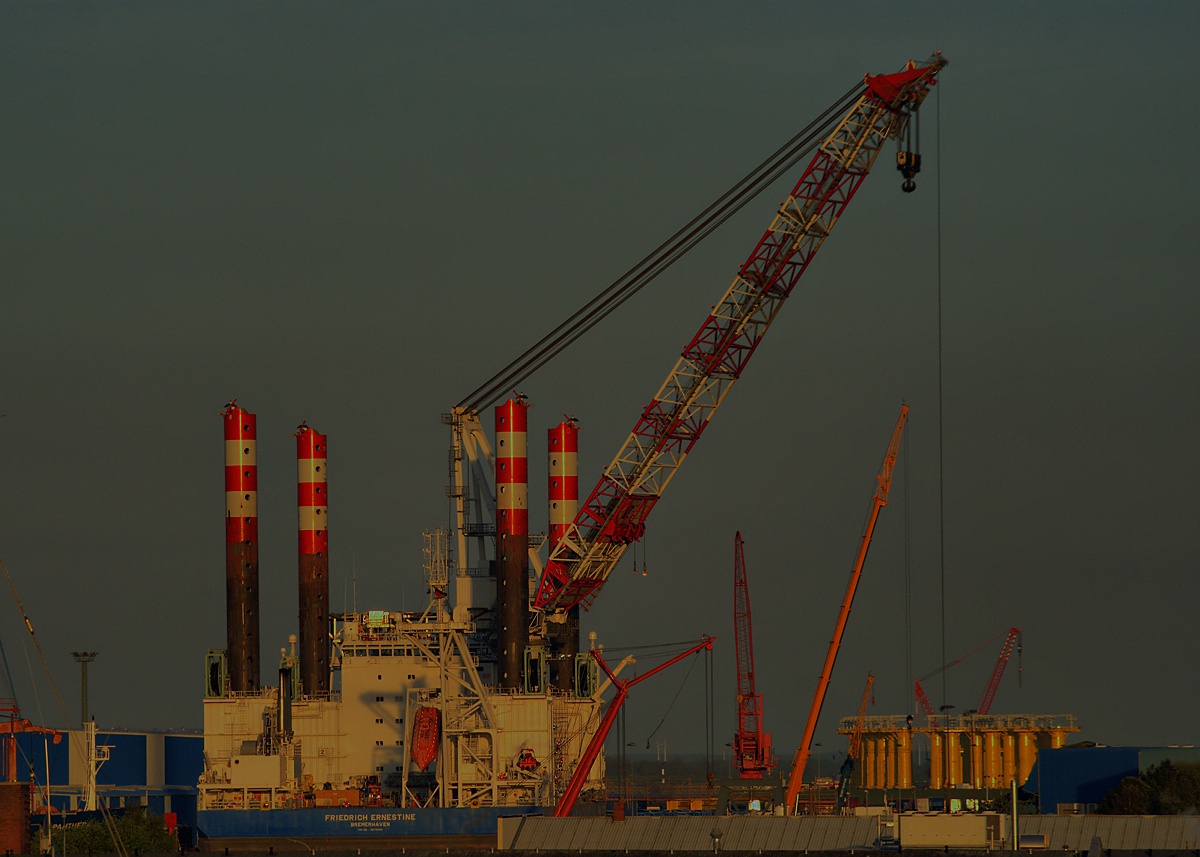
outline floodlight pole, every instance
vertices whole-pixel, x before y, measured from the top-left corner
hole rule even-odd
[[[81,726],[85,729],[89,718],[88,710],[88,677],[87,679],[88,664],[94,660],[98,654],[97,652],[81,651],[71,653],[74,658],[81,666]]]

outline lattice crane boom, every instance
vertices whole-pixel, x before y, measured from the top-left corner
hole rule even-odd
[[[873,165],[885,140],[899,137],[947,62],[938,54],[922,65],[910,62],[902,72],[866,77],[863,94],[827,137],[721,300],[715,305],[632,430],[547,561],[533,602],[536,609],[549,612],[564,611],[580,603],[589,607],[629,545],[643,537],[646,518],[747,365],[773,320]]]
[[[777,761],[771,749],[771,734],[763,732],[763,697],[756,692],[753,650],[752,622],[744,553],[744,543],[741,532],[735,534],[734,569],[734,614],[737,675],[738,727],[733,743],[734,755],[740,777],[744,779],[761,779],[777,766]]]
[[[988,714],[1007,664],[1015,645],[1019,653],[1021,647],[1020,642],[1021,630],[1015,627],[1011,627],[1006,638],[990,679],[982,701],[977,711],[980,715]]]

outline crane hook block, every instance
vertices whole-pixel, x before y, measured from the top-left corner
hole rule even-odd
[[[897,155],[897,168],[902,174],[904,178],[902,185],[902,190],[907,193],[913,192],[916,187],[913,177],[920,172],[921,156],[919,152],[899,151]]]
[[[915,175],[920,172],[921,166],[921,154],[917,152],[905,151],[899,151],[897,154],[897,168],[906,179],[910,179]]]

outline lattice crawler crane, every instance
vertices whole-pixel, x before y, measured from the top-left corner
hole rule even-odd
[[[911,61],[899,72],[867,76],[807,128],[654,252],[543,339],[456,405],[447,419],[454,437],[453,482],[460,557],[466,555],[462,534],[466,529],[462,450],[470,454],[468,439],[480,433],[478,411],[534,372],[615,309],[800,160],[814,141],[817,151],[722,297],[715,303],[616,454],[546,559],[531,605],[537,615],[530,624],[548,639],[552,657],[578,650],[577,610],[589,608],[630,545],[642,540],[651,511],[750,362],[764,335],[875,163],[886,142],[893,139],[908,149],[907,129],[947,62],[939,53],[920,63]],[[897,163],[908,182],[913,165],[906,150]]]
[[[734,579],[734,615],[737,670],[737,716],[738,728],[734,738],[733,749],[739,775],[741,779],[761,779],[777,767],[777,760],[771,749],[771,734],[763,732],[763,706],[762,695],[756,692],[754,666],[751,611],[744,554],[744,544],[741,532],[735,534]]]

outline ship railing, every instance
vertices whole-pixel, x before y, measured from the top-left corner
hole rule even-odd
[[[340,691],[327,691],[322,693],[301,694],[297,701],[302,702],[341,702],[341,695]]]

